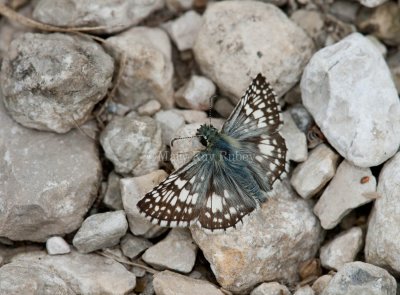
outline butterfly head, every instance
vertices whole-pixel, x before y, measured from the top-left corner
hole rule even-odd
[[[218,130],[213,126],[211,125],[204,124],[200,126],[200,127],[197,131],[196,135],[200,137],[200,141],[203,145],[207,147],[215,141],[219,134]]]

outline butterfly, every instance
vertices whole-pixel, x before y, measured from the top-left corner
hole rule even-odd
[[[194,156],[191,161],[171,174],[162,182],[140,200],[137,205],[140,212],[154,224],[171,227],[180,226],[184,227],[197,223],[203,228],[209,230],[225,230],[231,227],[235,227],[243,218],[261,205],[267,198],[266,193],[272,190],[273,183],[282,176],[285,171],[287,147],[284,139],[279,131],[283,123],[281,117],[277,96],[263,75],[259,74],[252,82],[231,114],[219,131],[210,124],[201,125],[196,134],[205,148]]]

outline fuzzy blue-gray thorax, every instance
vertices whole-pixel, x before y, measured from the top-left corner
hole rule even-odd
[[[204,124],[200,126],[200,127],[197,131],[196,135],[200,137],[200,141],[204,146],[208,147],[214,143],[220,136],[220,134],[218,130],[213,126],[211,125]]]

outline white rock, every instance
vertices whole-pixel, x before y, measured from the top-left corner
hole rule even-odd
[[[46,242],[46,249],[49,255],[53,255],[66,254],[71,252],[69,244],[61,237],[50,237]]]
[[[164,271],[156,274],[153,281],[155,293],[158,295],[217,295],[223,295],[225,294],[215,286],[208,282],[204,280],[200,280],[191,278],[169,271]]]
[[[123,254],[131,259],[135,258],[144,251],[153,245],[151,242],[146,239],[138,237],[136,237],[130,234],[127,234],[121,241],[121,243],[120,243]]]
[[[296,162],[302,162],[306,160],[308,155],[307,141],[304,133],[299,130],[294,121],[290,113],[287,111],[282,114],[284,123],[282,128],[281,133],[285,140],[288,151],[287,154],[287,159],[292,160]]]
[[[123,210],[94,214],[85,219],[81,227],[74,237],[73,244],[81,253],[86,253],[113,246],[118,244],[120,240],[125,234],[128,228],[128,225],[125,214]]]
[[[164,24],[163,26],[167,31],[173,41],[176,45],[179,50],[182,51],[192,49],[198,33],[203,22],[202,20],[202,16],[192,10],[186,12],[176,19],[175,19]]]
[[[307,285],[305,286],[300,288],[296,290],[296,292],[292,295],[315,295],[315,293],[311,287]]]
[[[106,28],[97,31],[97,33],[106,33],[108,34],[118,32],[137,24],[153,12],[163,7],[165,0],[153,0],[147,1],[127,0],[123,1],[115,0],[100,1],[92,0],[87,0],[83,1],[77,0],[60,0],[56,1],[48,0],[40,0],[36,2],[35,9],[33,13],[33,17],[38,20],[45,23],[58,26],[65,27],[105,26]]]
[[[193,268],[196,259],[197,247],[193,241],[190,233],[188,229],[180,228],[174,228],[169,233],[166,238],[148,249],[146,251],[142,256],[143,261],[158,269],[168,269],[177,271],[183,273],[189,273]]]
[[[190,110],[185,110],[175,109],[174,111],[178,112],[178,113],[184,117],[186,123],[190,124],[195,123],[201,123],[207,120],[207,113],[203,112],[204,111]]]
[[[376,166],[390,158],[398,149],[400,142],[400,105],[395,87],[391,79],[389,70],[381,54],[370,41],[358,33],[354,33],[336,44],[322,49],[314,55],[304,72],[301,83],[303,103],[313,116],[316,122],[331,145],[345,158],[357,166],[364,167]]]
[[[183,116],[171,109],[172,110],[161,111],[155,114],[154,118],[160,125],[162,132],[162,138],[163,144],[168,145],[170,145],[171,140],[174,138],[177,131],[178,130],[185,125],[185,121]]]
[[[124,209],[126,213],[130,230],[134,235],[143,236],[146,238],[154,238],[166,231],[166,228],[162,228],[156,225],[154,225],[143,217],[136,206],[139,200],[143,198],[145,194],[151,190],[169,175],[163,170],[157,170],[155,171],[143,176],[121,179],[120,185],[121,189],[121,193]]]
[[[180,107],[185,108],[197,110],[209,110],[210,104],[210,99],[214,94],[216,90],[216,87],[213,82],[209,79],[205,77],[193,75],[189,81],[181,88],[176,92],[175,97],[176,102]]]
[[[383,56],[386,57],[387,53],[387,49],[385,45],[376,37],[373,35],[367,35],[366,38],[368,38],[369,41],[372,42]]]
[[[109,174],[107,182],[107,187],[105,191],[104,196],[102,201],[105,206],[114,210],[122,210],[123,208],[120,190],[120,181],[121,177],[118,175],[113,171]]]
[[[378,186],[377,191],[380,196],[375,202],[369,221],[366,239],[365,253],[366,261],[373,264],[383,267],[397,274],[400,273],[400,236],[398,231],[400,224],[400,194],[399,190],[400,182],[400,153],[397,153],[393,158],[384,165],[379,176]]]
[[[305,65],[311,56],[313,49],[313,43],[303,30],[287,18],[285,14],[276,6],[256,1],[220,1],[208,6],[203,16],[204,23],[199,33],[193,49],[195,58],[203,73],[214,81],[222,92],[236,103],[243,94],[251,79],[261,72],[266,76],[280,97],[297,82]]]
[[[173,103],[173,88],[172,84],[173,72],[173,65],[171,59],[171,45],[168,36],[162,29],[142,27],[135,27],[118,35],[108,38],[105,44],[114,54],[120,62],[123,53],[126,58],[123,71],[116,93],[118,101],[133,108],[140,106],[149,101],[155,99],[159,101],[163,107],[172,107]]]
[[[138,114],[144,116],[151,116],[153,115],[161,109],[161,105],[158,101],[153,99],[140,106],[137,111],[138,111]]]
[[[280,284],[276,282],[271,282],[269,283],[263,283],[252,291],[249,295],[290,295],[290,293],[286,286]]]
[[[355,294],[382,295],[382,294],[395,295],[397,286],[396,281],[386,270],[373,265],[361,262],[352,262],[344,265],[335,275],[321,295]]]
[[[358,0],[361,4],[367,7],[376,7],[388,1],[389,0]]]
[[[320,144],[310,152],[307,160],[297,166],[294,170],[290,182],[300,196],[306,199],[313,197],[316,194],[325,186],[334,175],[340,156],[325,144]]]
[[[354,227],[337,236],[331,241],[321,247],[320,252],[321,265],[328,269],[338,270],[346,263],[354,261],[356,256],[361,249],[363,242],[363,236],[362,229],[358,227]]]
[[[327,187],[318,201],[314,208],[314,212],[319,218],[324,229],[332,229],[353,209],[372,201],[377,197],[376,190],[376,180],[369,168],[360,168],[355,166],[344,160],[339,166],[334,177]]]

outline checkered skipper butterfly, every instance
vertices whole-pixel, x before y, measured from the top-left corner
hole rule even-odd
[[[202,227],[209,230],[223,230],[234,226],[266,200],[265,192],[271,191],[273,183],[280,178],[285,169],[287,148],[284,140],[279,131],[282,124],[279,106],[276,95],[264,77],[260,73],[252,82],[230,116],[219,131],[211,125],[203,125],[196,131],[205,149],[194,156],[190,162],[174,172],[139,201],[137,205],[140,211],[154,223],[163,226],[188,226],[196,222]]]

